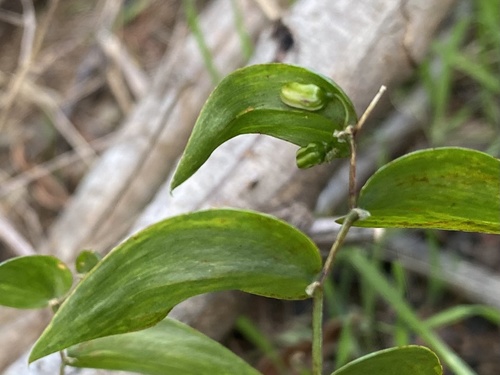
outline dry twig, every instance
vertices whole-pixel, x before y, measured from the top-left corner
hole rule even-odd
[[[10,224],[6,217],[4,217],[0,212],[0,239],[7,245],[8,245],[12,252],[16,256],[22,256],[31,255],[35,254],[35,251],[29,242]]]
[[[31,0],[23,0],[24,26],[23,42],[22,43],[20,57],[20,63],[15,74],[9,84],[6,95],[3,100],[3,108],[0,114],[0,132],[3,131],[12,107],[23,84],[30,70],[32,64],[41,47],[42,43],[44,39],[49,25],[53,18],[54,13],[60,0],[52,0],[49,2],[48,9],[43,19],[38,28],[37,36],[32,36],[37,28],[34,13],[33,5]]]
[[[96,151],[101,151],[108,147],[114,138],[116,134],[111,134],[95,140],[90,143],[92,147],[92,151],[88,151],[84,150],[78,154],[74,151],[69,151],[65,153],[61,154],[49,161],[36,165],[14,177],[12,177],[2,182],[0,186],[0,199],[1,199],[16,191],[23,189],[29,184],[56,171],[88,158],[93,157]]]
[[[95,156],[95,152],[85,139],[82,136],[59,106],[55,93],[50,89],[41,87],[34,83],[27,80],[20,83],[19,91],[23,98],[31,101],[44,111],[52,121],[55,127],[63,137],[75,150],[80,156],[84,162],[88,162],[89,156]],[[5,81],[5,75],[0,72],[0,82]]]
[[[18,15],[18,14],[1,8],[0,13],[0,21],[3,22],[11,24],[18,27],[22,27],[23,25],[23,17]]]
[[[142,97],[145,93],[150,84],[148,76],[135,64],[134,60],[125,47],[116,36],[107,30],[100,30],[97,34],[97,41],[107,57],[119,70],[123,76],[135,98],[138,99]]]

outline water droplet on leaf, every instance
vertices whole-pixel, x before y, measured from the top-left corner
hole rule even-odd
[[[281,87],[280,97],[283,103],[291,107],[311,111],[317,111],[325,106],[327,96],[323,89],[313,84],[304,84],[296,82],[289,82]]]

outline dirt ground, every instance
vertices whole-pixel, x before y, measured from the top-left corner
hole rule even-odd
[[[0,182],[0,216],[30,244],[41,244],[55,219],[72,195],[89,167],[109,144],[119,125],[131,110],[138,95],[130,83],[130,76],[123,75],[123,64],[132,63],[136,70],[131,75],[150,77],[171,44],[177,23],[184,17],[180,0],[123,1],[123,8],[111,9],[110,2],[95,0],[60,1],[51,15],[51,6],[58,1],[44,0],[34,1],[32,10],[37,20],[36,31],[30,44],[29,28],[22,16],[29,13],[28,1],[0,0]],[[470,318],[439,330],[440,335],[481,375],[497,375],[500,371],[500,328],[481,318]],[[289,306],[279,302],[258,299],[254,322],[276,346],[278,353],[286,364],[307,363],[310,344],[307,339],[293,340],[293,344],[283,344],[279,337],[288,331],[300,336],[307,325],[306,313],[310,306],[301,304]],[[495,273],[500,273],[500,236],[443,232],[437,234],[437,245],[455,250],[456,254]],[[449,306],[467,303],[457,291],[443,291],[441,298],[430,305],[425,298],[426,279],[409,275],[407,296],[420,316],[428,316]],[[236,331],[225,341],[229,347],[257,365],[265,375],[279,374],[272,361],[250,344],[240,332]],[[114,58],[107,48],[111,42],[103,34],[100,40],[95,37],[94,30],[106,25],[126,48],[128,55]],[[328,355],[333,358],[342,323],[335,318],[327,321],[326,338]],[[477,129],[473,121],[454,136],[460,144],[462,139],[471,140]],[[380,304],[377,309],[378,320],[392,325],[395,318],[388,307]],[[17,254],[0,240],[0,262]],[[351,312],[356,323],[358,297],[353,297]],[[383,333],[375,338],[383,345],[390,341]],[[464,101],[464,97],[457,97],[457,103]]]

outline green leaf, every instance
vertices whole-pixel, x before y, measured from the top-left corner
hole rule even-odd
[[[72,285],[73,278],[71,272],[65,264],[53,256],[39,255],[21,257],[13,258],[0,264],[0,305],[23,309],[42,308],[48,306],[50,302],[63,296],[68,292]]]
[[[443,371],[438,358],[430,349],[421,346],[412,345],[400,347],[391,348],[371,353],[351,362],[331,374],[333,375],[428,375],[442,375]]]
[[[62,305],[32,351],[30,361],[78,343],[100,337],[143,329],[151,326],[163,319],[172,307],[189,297],[206,292],[235,289],[265,296],[286,299],[303,299],[308,297],[305,290],[321,269],[321,260],[318,249],[308,237],[286,223],[269,216],[248,211],[228,210],[210,210],[174,217],[158,223],[135,235],[114,249],[95,267],[91,270]]]
[[[439,229],[500,234],[500,160],[481,152],[464,148],[447,147],[414,152],[394,160],[378,170],[367,182],[360,192],[358,206],[370,212],[371,216],[354,224],[355,226],[375,227],[432,228]]]
[[[318,145],[314,149],[314,158],[302,163],[298,160],[299,167],[308,167],[337,158],[350,156],[348,143],[339,142],[333,135],[335,130],[343,130],[347,125],[357,123],[356,114],[352,103],[342,90],[331,80],[301,67],[275,63],[250,66],[237,70],[222,80],[207,100],[200,114],[171,184],[172,190],[192,176],[205,162],[216,148],[228,140],[239,135],[252,133],[265,134],[290,142],[304,148],[311,144]],[[317,153],[317,149],[326,150],[320,154]]]
[[[68,349],[67,354],[67,360],[71,366],[136,372],[153,375],[193,375],[206,374],[229,375],[239,374],[244,375],[256,375],[260,373],[222,345],[190,327],[172,319],[167,318],[155,326],[142,331],[106,337],[83,343]]]
[[[92,268],[96,266],[98,262],[102,259],[102,256],[98,253],[92,250],[82,250],[76,259],[75,263],[75,267],[78,273],[85,273],[89,272]]]

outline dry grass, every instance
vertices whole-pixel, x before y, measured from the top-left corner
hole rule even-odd
[[[179,1],[137,1],[124,5],[122,1],[99,0],[62,2],[57,0],[41,1],[2,1],[0,9],[0,128],[0,210],[4,219],[25,241],[35,246],[44,240],[44,234],[94,159],[108,145],[115,128],[149,87],[149,74],[159,62],[170,42],[171,32],[179,15]],[[0,250],[0,259],[23,250],[10,246]]]

